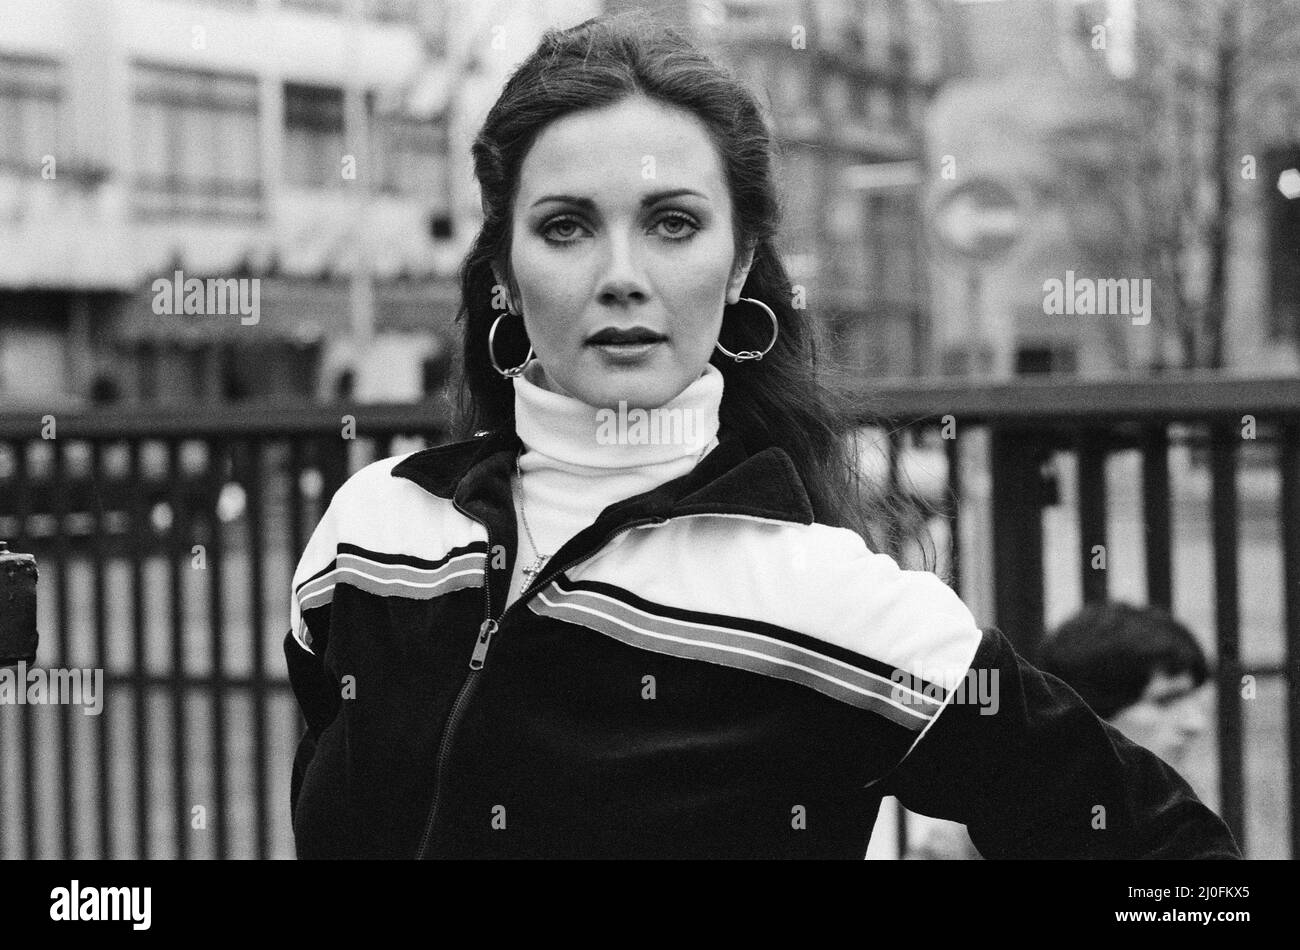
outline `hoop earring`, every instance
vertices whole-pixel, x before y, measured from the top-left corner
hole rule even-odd
[[[508,311],[499,315],[494,321],[489,330],[488,343],[489,358],[495,371],[505,378],[514,378],[519,376],[534,358],[534,354],[531,344],[524,362],[515,367],[503,369],[496,360],[494,349],[494,340],[498,325],[505,316],[513,314]]]
[[[715,348],[738,363],[748,360],[761,360],[773,347],[779,335],[779,325],[776,315],[770,307],[758,299],[741,297],[739,301],[752,303],[764,310],[772,321],[773,329],[773,335],[772,339],[763,351],[743,350],[737,353],[733,353],[722,346],[720,341],[715,343]]]

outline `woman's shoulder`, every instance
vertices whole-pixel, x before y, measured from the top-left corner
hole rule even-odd
[[[422,476],[438,471],[440,467],[429,464],[426,453],[451,450],[463,443],[447,443],[428,449],[414,450],[376,459],[362,466],[342,483],[329,501],[324,518],[335,523],[343,533],[359,531],[368,535],[379,529],[391,533],[398,526],[434,528],[444,520],[460,521],[463,517],[456,513],[449,492],[444,492],[436,481]],[[416,469],[415,477],[411,477],[411,467]]]
[[[329,501],[315,528],[309,561],[324,563],[341,552],[380,563],[402,562],[421,565],[436,564],[451,554],[484,542],[481,525],[457,511],[451,498],[435,493],[407,478],[395,477],[396,470],[425,449],[379,458],[361,467],[344,481]]]
[[[411,479],[412,474],[433,474],[457,471],[467,465],[483,445],[489,433],[480,433],[470,438],[441,443],[376,459],[364,465],[345,480],[336,495],[340,502],[348,504],[365,503],[373,499],[375,492],[407,494],[412,490],[423,493],[418,484],[421,479]]]
[[[335,503],[351,504],[362,503],[373,499],[375,491],[384,491],[399,487],[401,480],[393,477],[393,471],[397,466],[416,455],[420,449],[376,459],[364,465],[346,479],[336,492]]]

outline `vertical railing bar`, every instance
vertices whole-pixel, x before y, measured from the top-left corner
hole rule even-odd
[[[177,858],[183,860],[189,857],[188,757],[185,669],[185,604],[183,564],[185,557],[185,529],[192,531],[195,522],[189,505],[182,502],[186,478],[183,468],[180,438],[168,438],[168,468],[171,486],[168,497],[174,512],[172,528],[164,548],[167,553],[169,579],[171,680],[170,686],[173,763],[173,821],[176,832]],[[205,553],[204,568],[208,569]]]
[[[105,526],[102,469],[102,441],[97,438],[88,439],[90,458],[90,483],[94,513],[94,527],[92,545],[92,598],[95,666],[108,672],[107,633],[105,591]],[[101,860],[112,858],[112,777],[110,766],[111,715],[102,714],[94,718],[98,720],[97,752],[99,843]],[[105,695],[105,705],[111,705]]]
[[[291,550],[289,557],[289,568],[292,573],[306,545],[306,524],[303,512],[303,497],[301,481],[304,465],[304,440],[297,435],[289,438],[289,456],[288,460],[289,476],[288,492],[289,504],[289,523]],[[296,700],[287,704],[291,721],[291,732],[296,744],[305,730],[306,724]]]
[[[246,486],[249,572],[249,608],[251,620],[253,732],[255,793],[254,809],[256,854],[259,859],[266,859],[269,849],[269,834],[267,804],[266,691],[264,675],[264,653],[265,643],[263,578],[263,457],[264,441],[258,437],[247,440],[247,482]]]
[[[901,432],[891,424],[886,430],[888,453],[886,495],[891,504],[888,510],[887,542],[889,555],[897,561],[902,555],[901,523],[894,508],[899,499],[900,481],[899,473],[901,450]]]
[[[948,511],[950,546],[950,587],[960,595],[961,589],[961,543],[960,522],[962,501],[961,494],[961,455],[956,437],[943,439],[948,470]]]
[[[61,666],[72,668],[69,626],[69,561],[67,535],[68,493],[62,443],[56,438],[53,442],[52,491],[52,514],[55,520],[53,574],[57,579],[54,598],[55,633]],[[78,823],[74,821],[74,781],[72,748],[73,744],[71,706],[63,703],[59,712],[61,743],[59,754],[61,837],[61,857],[66,860],[74,858],[75,842],[74,830]]]
[[[1045,602],[1042,510],[1044,501],[1042,466],[1056,446],[1056,436],[1052,431],[989,425],[989,463],[991,481],[992,509],[991,513],[994,617],[993,625],[1009,639],[1016,650],[1032,662],[1038,655],[1045,628]]]
[[[888,444],[888,460],[886,490],[888,523],[886,527],[888,554],[897,561],[901,560],[902,550],[901,526],[895,508],[899,500],[899,471],[901,450],[902,430],[891,422],[887,422],[885,428]],[[906,810],[899,801],[896,811],[896,840],[898,859],[904,859],[908,849],[908,823]]]
[[[1230,425],[1214,424],[1211,429],[1212,506],[1216,628],[1220,805],[1221,815],[1245,852],[1242,720],[1240,680],[1238,525],[1238,502],[1236,482],[1237,431]]]
[[[38,828],[36,810],[36,791],[32,711],[25,705],[20,708],[18,716],[22,767],[22,788],[24,821],[23,834],[25,857],[31,859],[39,857]],[[32,511],[31,484],[29,465],[29,447],[26,439],[14,443],[16,469],[11,491],[16,501],[15,510],[18,521],[17,531],[11,551],[26,552],[30,542],[28,524]],[[16,687],[22,691],[26,686],[21,683]]]
[[[5,807],[5,788],[4,775],[0,772],[0,860],[4,860],[7,856],[5,852],[5,837],[6,823],[2,817],[8,813]],[[4,440],[0,443],[0,447],[7,448],[17,472],[17,441]],[[4,762],[4,729],[0,727],[0,763]],[[11,542],[10,551],[21,551],[17,544],[17,531],[13,537],[3,539]],[[15,505],[15,516],[18,509]],[[17,530],[22,530],[20,526]]]
[[[135,773],[137,799],[136,828],[138,857],[145,859],[150,856],[149,755],[146,711],[147,687],[145,646],[147,634],[145,611],[144,573],[141,549],[144,541],[140,533],[145,529],[147,515],[144,496],[146,483],[141,461],[144,437],[142,433],[128,439],[128,474],[130,523],[126,539],[131,577],[133,655],[132,685],[134,705]]]
[[[1284,586],[1285,661],[1286,669],[1285,684],[1287,703],[1290,831],[1290,858],[1300,858],[1300,420],[1292,416],[1281,429],[1279,447],[1281,478],[1281,504]]]
[[[228,848],[226,781],[226,737],[223,641],[224,635],[224,586],[223,582],[224,544],[221,520],[217,508],[217,501],[224,483],[226,444],[223,439],[213,438],[207,491],[209,523],[212,527],[207,563],[209,594],[211,673],[213,787],[215,818],[215,850],[217,859],[226,859]]]
[[[1172,612],[1172,545],[1170,500],[1171,496],[1168,455],[1169,445],[1167,431],[1163,425],[1148,427],[1144,435],[1142,450],[1142,490],[1146,556],[1147,594],[1149,603]]]
[[[26,439],[20,439],[11,443],[15,468],[10,491],[13,498],[17,526],[14,537],[10,539],[10,552],[25,552],[29,542],[29,534],[28,523],[30,519],[32,505],[31,500],[30,472],[28,467],[29,447]]]
[[[1093,430],[1083,430],[1077,439],[1078,507],[1077,511],[1080,549],[1081,590],[1084,604],[1106,600],[1108,595],[1107,577],[1109,566],[1106,466],[1106,449],[1103,437]],[[1101,545],[1107,570],[1093,568],[1094,547]]]
[[[303,497],[301,485],[301,478],[303,471],[303,442],[300,437],[294,436],[288,440],[289,455],[288,460],[289,475],[288,484],[290,538],[292,555],[295,564],[307,542],[305,520],[302,509]]]
[[[322,504],[327,507],[333,496],[347,478],[348,468],[348,441],[336,436],[332,438],[326,437],[320,445],[324,449],[321,468],[324,479]]]

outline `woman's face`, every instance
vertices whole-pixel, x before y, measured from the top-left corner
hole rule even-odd
[[[719,334],[724,303],[736,302],[752,261],[752,251],[738,261],[733,236],[731,202],[720,159],[704,125],[691,112],[638,96],[600,109],[571,114],[543,129],[523,162],[513,217],[510,284],[501,268],[496,269],[497,283],[511,289],[511,309],[524,315],[524,324],[541,369],[538,384],[594,406],[654,408],[672,399],[702,374]]]

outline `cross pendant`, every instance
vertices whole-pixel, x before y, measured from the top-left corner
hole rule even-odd
[[[525,578],[525,585],[531,584],[541,572],[543,566],[548,558],[543,556],[539,556],[531,567],[525,567],[522,572]]]

